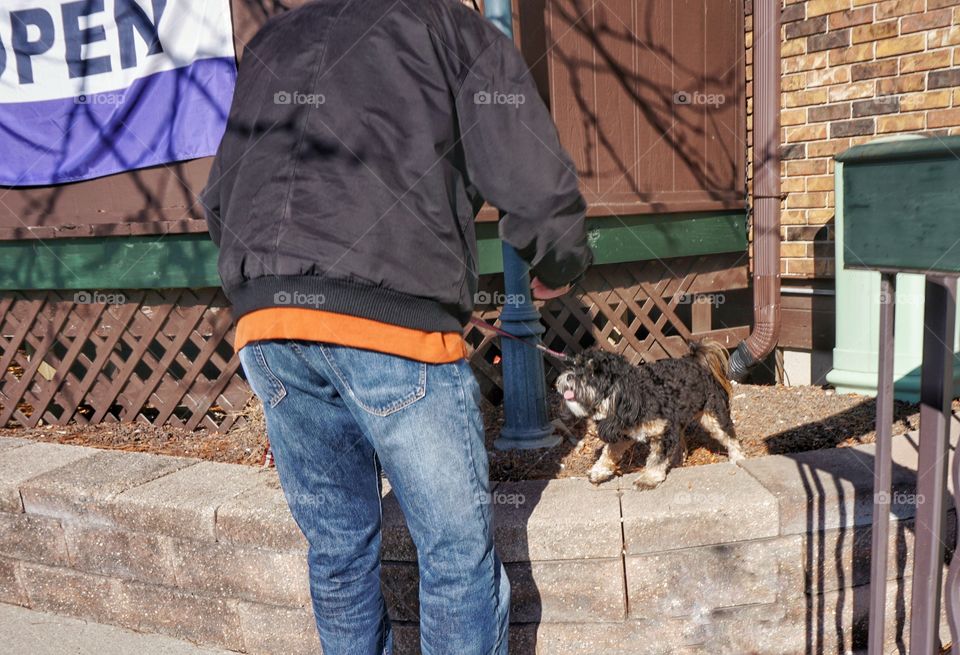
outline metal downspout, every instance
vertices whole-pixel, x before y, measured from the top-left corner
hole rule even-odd
[[[753,367],[769,355],[778,344],[781,322],[780,281],[780,158],[779,154],[780,132],[780,90],[781,56],[780,20],[781,6],[779,0],[755,0],[754,41],[755,52],[753,140],[753,257],[754,327],[747,339],[740,343],[730,360],[728,374],[732,380],[743,381]]]

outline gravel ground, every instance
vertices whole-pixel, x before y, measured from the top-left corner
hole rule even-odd
[[[732,401],[734,421],[748,457],[854,445],[874,440],[874,400],[856,395],[837,395],[832,390],[812,387],[736,385]],[[262,464],[266,447],[259,407],[249,408],[245,424],[225,434],[203,431],[188,431],[137,423],[117,423],[95,425],[42,426],[32,429],[12,428],[0,429],[0,435],[103,448],[193,457],[214,461],[255,465]],[[602,445],[586,421],[576,421],[562,410],[559,397],[551,395],[551,417],[565,438],[559,446],[548,450],[500,452],[491,447],[503,421],[500,408],[486,407],[484,413],[491,464],[491,477],[496,480],[538,479],[584,476],[595,460]],[[702,433],[688,434],[689,453],[683,465],[690,466],[726,461],[725,451]],[[898,402],[895,407],[894,433],[898,434],[917,428],[919,411],[916,405]],[[628,473],[641,468],[645,454],[638,447],[622,465],[623,472]]]

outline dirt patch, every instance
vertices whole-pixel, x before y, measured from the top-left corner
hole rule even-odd
[[[817,387],[798,387],[737,385],[732,400],[733,417],[747,456],[751,457],[854,445],[874,441],[874,399],[856,395],[842,395]],[[263,462],[266,446],[260,408],[252,403],[241,426],[224,434],[201,430],[192,432],[175,428],[136,423],[117,423],[92,426],[74,425],[0,429],[0,435],[102,448],[193,457],[220,462],[259,465]],[[550,396],[552,418],[565,437],[560,446],[547,450],[501,452],[492,447],[503,421],[502,409],[488,406],[484,411],[492,479],[499,480],[537,479],[585,476],[602,446],[587,421],[576,421],[562,410],[559,396]],[[702,433],[688,434],[689,452],[684,465],[690,466],[726,461],[725,451]],[[916,404],[896,402],[894,433],[900,434],[918,427],[919,410]],[[623,464],[625,474],[642,468],[644,453],[638,447]]]

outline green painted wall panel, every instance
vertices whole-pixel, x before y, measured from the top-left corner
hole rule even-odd
[[[183,235],[0,241],[0,289],[87,289],[106,288],[129,289],[158,288],[198,288],[220,285],[217,269],[217,249],[206,234],[181,234]]]
[[[745,214],[726,213],[722,214],[686,214],[653,216],[611,217],[592,219],[588,224],[591,245],[596,253],[596,263],[604,264],[731,252],[742,252],[747,250],[747,227]]]
[[[0,290],[46,289],[151,288],[196,288],[220,285],[216,266],[217,250],[205,233],[183,235],[12,241],[0,242]],[[746,216],[741,212],[595,218],[589,221],[589,235],[597,264],[604,264],[709,254],[746,251],[747,245]],[[480,273],[499,273],[502,269],[501,245],[495,223],[482,223],[477,226]]]

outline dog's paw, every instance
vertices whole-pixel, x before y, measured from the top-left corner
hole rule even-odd
[[[649,490],[658,487],[664,480],[666,476],[661,476],[641,473],[634,481],[633,484],[634,488],[638,490]]]
[[[597,485],[610,480],[616,475],[616,471],[606,468],[599,468],[593,467],[588,474],[588,479],[592,484]]]
[[[728,460],[732,463],[736,463],[742,461],[746,459],[744,455],[741,450],[737,449],[733,449],[728,451]]]

